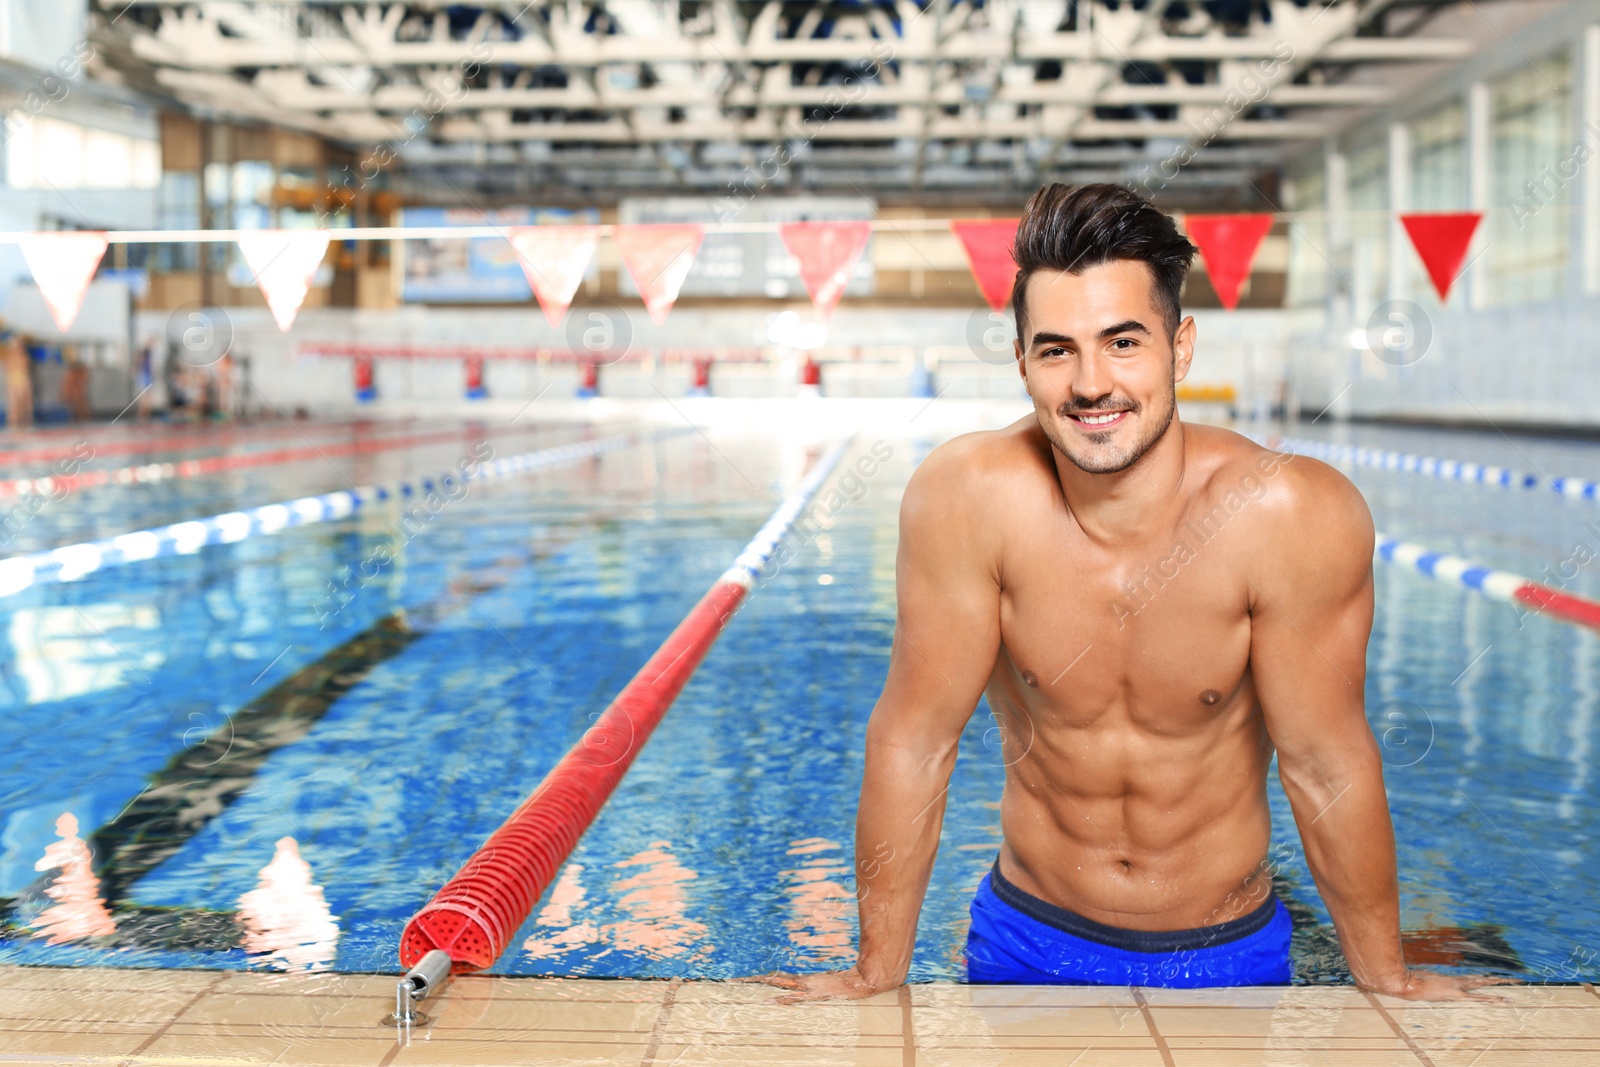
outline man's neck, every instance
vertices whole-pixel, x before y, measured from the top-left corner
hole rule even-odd
[[[1099,474],[1083,471],[1052,446],[1052,454],[1068,509],[1088,537],[1098,544],[1123,544],[1139,541],[1170,525],[1184,479],[1186,464],[1185,432],[1175,411],[1171,421],[1161,437],[1129,467],[1115,473]]]

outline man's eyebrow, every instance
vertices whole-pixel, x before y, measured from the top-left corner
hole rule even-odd
[[[1069,336],[1057,333],[1045,331],[1035,332],[1030,341],[1030,347],[1043,343],[1056,344],[1063,344],[1072,343],[1073,339]]]
[[[1130,332],[1137,332],[1149,335],[1150,331],[1141,323],[1135,320],[1127,320],[1100,330],[1097,336],[1099,340],[1104,340],[1118,334]]]
[[[1103,340],[1121,333],[1136,332],[1150,335],[1151,331],[1137,320],[1128,320],[1100,329],[1096,339]],[[1041,344],[1071,344],[1073,340],[1072,336],[1046,331],[1041,331],[1034,334],[1030,340],[1029,347]]]

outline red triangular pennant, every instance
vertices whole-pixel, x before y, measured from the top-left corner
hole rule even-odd
[[[843,293],[871,235],[871,223],[864,220],[851,221],[795,222],[780,224],[779,233],[788,251],[798,259],[800,276],[820,315],[825,319],[832,313]]]
[[[613,237],[629,273],[640,292],[652,321],[659,325],[665,321],[691,267],[704,233],[704,227],[697,224],[644,224],[614,226]]]
[[[1441,302],[1446,301],[1450,289],[1462,266],[1473,236],[1483,214],[1477,212],[1459,213],[1417,213],[1400,215],[1400,219],[1424,265]]]
[[[89,231],[61,231],[29,234],[18,239],[22,254],[58,329],[65,334],[75,320],[108,244],[106,233]]]
[[[993,310],[1001,311],[1011,298],[1017,267],[1012,257],[1012,247],[1020,219],[954,220],[949,225],[963,246],[973,275],[985,299]]]
[[[259,233],[238,238],[237,242],[247,265],[253,274],[280,331],[288,332],[308,294],[316,272],[325,257],[330,239],[328,230],[264,230]]]
[[[1187,234],[1202,254],[1207,274],[1223,306],[1231,311],[1237,307],[1240,289],[1250,273],[1251,265],[1261,242],[1272,226],[1273,216],[1269,214],[1237,214],[1233,215],[1187,215],[1184,222]]]
[[[509,239],[549,324],[554,327],[560,324],[593,258],[598,240],[599,227],[574,225],[549,225],[512,228]]]

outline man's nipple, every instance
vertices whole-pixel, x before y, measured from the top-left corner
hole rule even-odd
[[[1038,688],[1039,684],[1038,677],[1033,671],[1024,669],[1021,673],[1022,678],[1027,685],[1032,688]]]
[[[1205,689],[1199,695],[1199,699],[1202,704],[1209,706],[1214,705],[1220,701],[1221,695],[1217,690],[1211,689]]]

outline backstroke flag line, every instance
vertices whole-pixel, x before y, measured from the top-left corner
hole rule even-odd
[[[786,248],[799,261],[801,278],[817,310],[824,319],[830,316],[843,294],[871,236],[871,222],[863,220],[851,221],[791,222],[780,225],[779,232]]]
[[[90,284],[108,245],[107,234],[95,231],[60,231],[25,235],[19,242],[23,257],[58,329],[64,334],[68,331],[78,315]]]
[[[599,235],[599,227],[576,225],[550,225],[512,228],[509,240],[549,324],[554,328],[561,323],[594,257]]]
[[[639,289],[651,319],[657,326],[665,322],[692,265],[704,234],[704,227],[697,224],[644,224],[640,225],[617,225],[613,231],[613,237],[627,269]]]
[[[1460,272],[1473,236],[1482,217],[1478,212],[1460,213],[1412,213],[1399,215],[1400,220],[1417,252],[1442,303],[1446,300],[1454,281]]]
[[[1011,254],[1019,218],[984,220],[951,220],[950,228],[962,245],[975,281],[992,310],[1002,311],[1010,299],[1017,268]]]
[[[1270,214],[1239,214],[1235,215],[1187,215],[1184,220],[1187,235],[1200,250],[1207,274],[1223,306],[1229,310],[1236,309],[1243,283],[1249,277],[1253,261],[1262,241],[1272,226],[1273,218]]]
[[[237,243],[266,301],[280,332],[289,331],[308,294],[314,277],[326,254],[330,239],[329,230],[265,230],[240,238]]]

